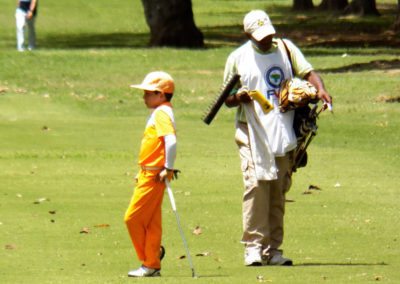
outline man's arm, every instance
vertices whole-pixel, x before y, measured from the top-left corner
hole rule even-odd
[[[30,6],[30,7],[27,13],[27,19],[31,19],[33,17],[33,13],[36,7],[37,0],[32,0]]]
[[[247,92],[242,89],[240,89],[241,86],[239,82],[235,88],[237,90],[236,93],[229,95],[225,101],[225,105],[230,108],[239,106],[241,102],[242,103],[247,103],[251,101],[251,99]],[[225,81],[233,74],[237,74],[237,70],[234,57],[232,54],[228,57],[225,67],[224,74],[224,81]]]
[[[316,87],[318,91],[317,94],[320,99],[324,102],[328,104],[332,104],[332,98],[326,90],[323,82],[321,77],[314,71],[311,71],[307,74],[306,74],[304,78]]]
[[[237,94],[231,95],[225,100],[225,105],[228,107],[236,107],[240,105],[240,103],[247,103],[251,102],[252,99],[251,98],[246,90],[238,90]]]
[[[297,76],[304,79],[308,81],[316,87],[318,91],[317,96],[327,104],[332,104],[332,97],[328,93],[325,88],[324,84],[321,77],[314,71],[310,63],[306,60],[304,56],[298,47],[293,44],[290,40],[285,40],[284,43],[286,43],[290,51],[290,55],[292,60],[293,65],[293,69],[295,70]]]

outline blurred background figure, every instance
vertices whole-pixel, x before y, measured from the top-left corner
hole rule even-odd
[[[37,13],[38,0],[17,0],[17,7],[15,17],[16,17],[17,49],[19,51],[24,51],[25,49],[24,45],[25,35],[24,33],[26,25],[28,28],[28,50],[33,50],[36,45],[35,20]]]

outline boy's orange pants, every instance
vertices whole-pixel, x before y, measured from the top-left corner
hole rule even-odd
[[[134,190],[133,196],[124,218],[126,224],[132,241],[139,259],[143,265],[149,268],[157,269],[161,269],[160,256],[160,251],[162,232],[161,207],[165,188],[165,182],[156,182],[155,179],[160,171],[155,171],[141,170],[138,177],[138,182]]]

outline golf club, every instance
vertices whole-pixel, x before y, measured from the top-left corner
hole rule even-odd
[[[171,202],[172,210],[174,211],[178,226],[183,243],[185,248],[187,257],[189,262],[190,267],[192,271],[192,276],[193,278],[197,278],[197,276],[196,276],[193,264],[189,250],[183,231],[181,227],[179,215],[178,215],[174,198],[172,190],[169,183],[168,179],[165,179],[165,182],[170,201]]]

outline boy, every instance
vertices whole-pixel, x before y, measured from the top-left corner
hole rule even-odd
[[[147,277],[160,276],[161,260],[160,250],[163,251],[161,244],[162,229],[161,214],[161,208],[165,186],[165,179],[171,180],[173,176],[174,163],[176,156],[176,135],[174,117],[171,102],[174,90],[174,81],[170,75],[161,71],[156,71],[148,74],[140,85],[131,85],[132,88],[140,89],[144,91],[144,103],[152,112],[147,122],[141,144],[139,159],[140,170],[137,176],[137,184],[135,188],[131,202],[125,214],[125,221],[132,241],[139,259],[142,263],[141,267],[128,273],[128,277]]]

